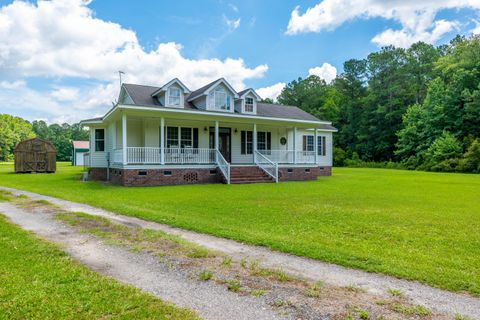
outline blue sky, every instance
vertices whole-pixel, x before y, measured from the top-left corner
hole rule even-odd
[[[192,1],[108,1],[54,0],[49,3],[0,1],[0,112],[19,115],[30,120],[42,118],[51,122],[74,121],[102,114],[116,98],[118,87],[116,71],[120,69],[126,72],[125,81],[153,85],[161,85],[173,77],[179,77],[192,89],[219,77],[226,77],[235,88],[254,87],[262,96],[275,98],[285,83],[297,78],[315,74],[329,81],[342,71],[342,63],[349,58],[363,58],[369,53],[389,44],[405,47],[418,40],[441,45],[457,34],[480,33],[480,0],[427,0],[423,1],[339,0],[226,1],[222,0]]]

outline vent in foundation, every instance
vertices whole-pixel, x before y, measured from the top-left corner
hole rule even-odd
[[[305,173],[310,173],[310,169],[308,168],[309,169],[305,169]]]
[[[322,171],[326,169],[323,167],[319,167],[319,171],[320,170]]]
[[[138,174],[140,176],[146,176],[147,175],[147,171],[139,171]]]
[[[293,169],[289,168],[291,169],[287,169],[288,174],[289,173],[293,173]]]
[[[216,169],[212,169],[209,171],[210,175],[216,175],[217,174],[217,170]]]
[[[189,183],[193,183],[198,181],[198,176],[197,172],[189,172],[185,174],[184,174],[183,178],[185,182]]]
[[[172,175],[172,171],[168,170],[166,170],[163,172],[164,176],[171,176]]]

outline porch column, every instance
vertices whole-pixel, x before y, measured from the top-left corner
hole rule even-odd
[[[112,148],[113,150],[112,155],[114,158],[115,150],[117,149],[116,136],[116,121],[113,121],[112,126],[113,130],[112,128],[113,133],[112,138]],[[115,159],[113,158],[112,160],[114,161]]]
[[[126,114],[123,114],[122,117],[122,151],[123,161],[123,165],[126,165],[127,163],[127,118]]]
[[[218,163],[218,159],[219,145],[219,122],[217,121],[215,121],[215,133],[214,137],[215,149],[216,150],[215,155],[216,162]]]
[[[294,127],[293,134],[293,163],[296,164],[297,162],[297,154],[296,145],[297,131],[297,127]]]
[[[257,126],[255,122],[253,125],[253,155],[254,163],[256,163],[256,158],[257,158],[256,154],[257,148]]]
[[[317,138],[318,140],[317,133],[317,128],[314,128],[314,153],[315,151],[314,158],[314,163],[316,164],[318,163],[317,158],[318,160],[318,145]]]
[[[165,145],[165,124],[164,117],[161,117],[160,132],[160,152],[161,164],[164,165],[165,163],[165,149],[164,151]]]

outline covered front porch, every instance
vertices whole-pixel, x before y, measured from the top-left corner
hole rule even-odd
[[[121,141],[113,141],[110,159],[111,164],[115,166],[142,165],[214,165],[223,160],[228,164],[249,165],[256,165],[259,160],[264,158],[279,165],[304,164],[318,164],[324,152],[318,150],[320,143],[313,143],[318,140],[318,131],[314,128],[283,126],[276,126],[253,123],[239,123],[215,121],[187,121],[162,117],[157,119],[144,119],[124,114],[120,121],[114,123],[112,137]],[[312,137],[303,139],[303,135]],[[301,141],[305,139],[310,141]]]

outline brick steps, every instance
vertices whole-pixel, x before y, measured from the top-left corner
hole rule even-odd
[[[233,184],[241,184],[262,183],[266,183],[273,182],[273,179],[261,169],[257,167],[231,167],[230,175],[231,173],[230,182]]]

